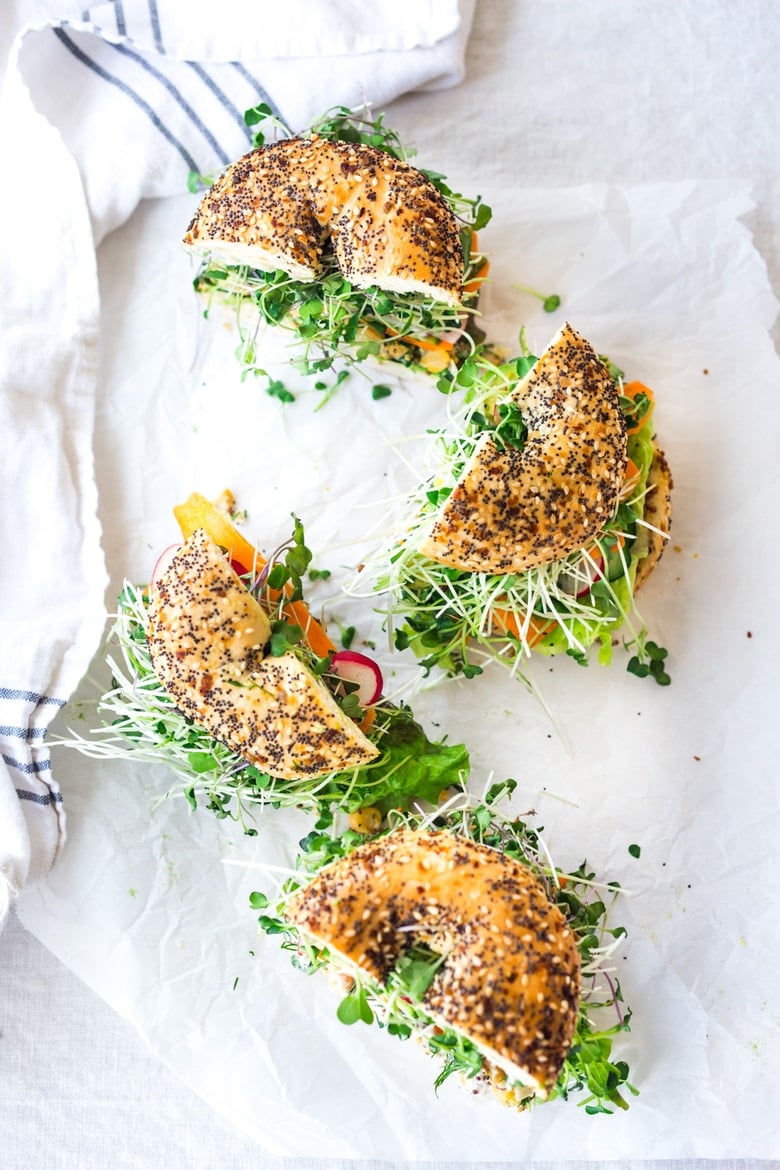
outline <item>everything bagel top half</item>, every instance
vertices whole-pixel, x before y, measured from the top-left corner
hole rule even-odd
[[[228,167],[205,194],[184,236],[185,247],[199,254],[208,254],[229,264],[245,264],[260,270],[282,270],[298,281],[314,280],[322,276],[332,255],[345,278],[357,288],[376,286],[387,291],[421,293],[449,305],[459,305],[462,296],[463,258],[458,221],[432,183],[417,169],[372,146],[312,138],[291,138],[255,149]]]
[[[490,1062],[543,1098],[554,1083],[570,1047],[576,1022],[580,990],[579,958],[575,936],[560,910],[550,901],[541,881],[522,863],[494,849],[443,831],[402,830],[366,843],[324,869],[288,903],[287,916],[308,935],[381,985],[411,942],[427,944],[446,957],[422,1001],[431,1018],[456,1029],[477,1045]]]

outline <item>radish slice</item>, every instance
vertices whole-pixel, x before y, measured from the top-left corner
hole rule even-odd
[[[157,581],[170,564],[177,552],[182,548],[182,543],[169,545],[159,556],[153,568],[150,581],[150,587],[153,587]]]
[[[335,652],[331,661],[330,672],[347,681],[357,685],[356,698],[361,707],[371,706],[380,698],[383,688],[383,680],[380,668],[371,658],[356,651],[347,650]]]
[[[604,560],[600,552],[596,551],[587,557],[583,556],[577,566],[570,572],[561,573],[558,579],[558,587],[561,591],[577,597],[581,597],[589,592],[595,582],[603,578]]]

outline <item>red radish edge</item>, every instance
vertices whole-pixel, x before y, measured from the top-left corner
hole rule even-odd
[[[382,695],[383,681],[381,670],[376,662],[360,652],[345,650],[334,653],[332,657],[330,671],[346,681],[356,684],[358,689],[355,693],[360,707],[367,707],[376,703]]]
[[[169,545],[158,557],[153,568],[149,584],[152,588],[163,572],[167,569],[177,552],[182,548],[182,543]]]
[[[597,551],[593,553],[587,558],[583,556],[582,561],[583,566],[587,569],[590,579],[586,582],[581,584],[575,595],[577,597],[583,596],[589,592],[595,582],[602,579],[604,567],[604,559],[601,553]],[[569,573],[562,573],[559,582],[563,578],[570,578],[574,581],[574,575]],[[567,592],[571,593],[570,588]]]

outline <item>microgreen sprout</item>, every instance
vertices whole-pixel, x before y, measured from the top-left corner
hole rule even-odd
[[[261,102],[257,106],[247,109],[244,114],[244,122],[249,127],[258,127],[269,124],[277,128],[281,137],[291,137],[291,132],[288,126],[277,117],[267,103]],[[252,139],[253,146],[258,147],[264,145],[267,139],[267,131],[256,129]]]
[[[528,867],[541,881],[550,900],[560,908],[577,940],[581,966],[581,998],[572,1045],[548,1099],[576,1099],[587,1113],[609,1113],[629,1107],[625,1094],[636,1095],[627,1062],[613,1058],[613,1044],[619,1035],[630,1030],[631,1011],[624,1005],[613,955],[626,935],[625,927],[611,925],[610,914],[620,891],[618,883],[599,881],[585,862],[568,873],[555,866],[539,829],[519,817],[509,817],[496,807],[516,791],[515,780],[493,783],[481,797],[458,785],[446,802],[426,813],[418,806],[391,812],[382,833],[391,833],[400,827],[449,831],[495,849]],[[328,825],[329,831],[313,832],[301,841],[295,867],[299,875],[287,878],[274,897],[255,892],[249,899],[253,909],[260,909],[259,930],[275,935],[298,969],[309,974],[324,968],[341,981],[346,991],[335,1010],[343,1024],[376,1024],[401,1040],[416,1037],[438,1062],[435,1090],[456,1073],[475,1088],[497,1089],[507,1102],[525,1110],[541,1100],[503,1069],[472,1040],[426,1007],[426,994],[448,957],[409,935],[409,944],[382,985],[375,982],[353,963],[318,943],[285,917],[287,900],[327,864],[347,855],[367,838],[350,830],[340,833]]]
[[[560,307],[561,301],[561,297],[557,294],[545,294],[527,286],[514,283],[513,287],[541,301],[545,312],[552,313]]]

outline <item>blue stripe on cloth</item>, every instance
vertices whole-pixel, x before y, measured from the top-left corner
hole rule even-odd
[[[209,75],[199,63],[192,61],[187,61],[189,66],[204,83],[209,90],[215,95],[222,106],[234,119],[248,136],[248,128],[244,120],[243,114]]]
[[[51,696],[41,695],[36,692],[12,688],[0,687],[0,699],[13,700],[21,700],[33,702],[38,706],[46,704],[54,704],[61,707],[65,705],[66,700],[56,698]]]
[[[23,739],[29,742],[30,740],[43,738],[46,733],[46,728],[40,728],[12,726],[0,726],[0,734],[9,738],[16,739]]]
[[[127,84],[107,71],[84,52],[59,28],[54,28],[54,33],[64,46],[74,57],[104,80],[121,91],[143,111],[156,128],[179,153],[189,170],[201,173],[201,169],[184,146],[163,123],[150,105]]]
[[[44,806],[54,803],[62,803],[62,796],[59,792],[55,792],[47,794],[38,794],[25,790],[17,788],[16,793],[20,800],[26,800]]]
[[[283,122],[284,120],[278,108],[262,85],[245,67],[242,63],[235,61],[230,63],[243,79],[247,81],[255,90],[259,99],[267,104],[276,118]]]
[[[16,769],[20,773],[31,775],[51,770],[51,760],[33,761],[32,763],[20,761],[4,753],[3,752],[2,757],[3,762],[9,767]]]
[[[148,0],[148,5],[150,18],[154,39],[156,49],[162,54],[165,52],[162,40],[160,25],[159,14],[156,0]]]
[[[144,57],[123,45],[110,46],[118,53],[132,60],[163,85],[186,114],[225,165],[231,160],[214,136],[200,118],[194,109],[167,77],[148,62]]]
[[[117,28],[117,32],[121,35],[126,35],[127,29],[122,0],[114,0],[115,14]]]

